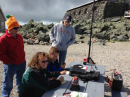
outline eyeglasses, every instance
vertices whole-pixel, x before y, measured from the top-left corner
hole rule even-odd
[[[70,23],[70,21],[65,21],[66,23]]]
[[[47,61],[42,61],[42,63],[49,62],[49,60],[45,60]]]
[[[19,27],[15,27],[12,29],[16,30],[20,28]]]

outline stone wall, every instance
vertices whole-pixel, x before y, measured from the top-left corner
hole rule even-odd
[[[110,20],[116,17],[121,17],[119,18],[124,19],[124,12],[125,10],[129,10],[129,5],[124,3],[119,2],[121,3],[113,2],[107,2],[104,9],[104,13],[103,11],[104,15],[103,18],[107,21],[112,21]]]
[[[116,2],[104,1],[97,1],[96,3],[95,1],[94,16],[94,21],[99,21],[103,19],[107,20],[105,21],[111,21],[109,20],[113,19],[113,17],[120,16],[124,16],[124,11],[129,9],[129,8],[128,4]],[[91,3],[89,3],[79,7],[72,9],[68,10],[65,14],[66,16],[66,14],[70,14],[73,18],[73,20],[78,20],[87,21],[92,18],[92,12],[93,2]]]

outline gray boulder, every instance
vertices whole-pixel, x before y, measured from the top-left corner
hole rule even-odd
[[[94,38],[95,37],[99,39],[103,39],[110,40],[110,35],[106,32],[105,31],[101,33],[94,34]]]
[[[117,38],[112,38],[113,41],[117,40]]]
[[[28,39],[32,37],[30,36],[32,35],[28,34],[25,36],[27,40]]]
[[[37,27],[38,23],[36,22],[31,23],[34,25],[34,28]]]
[[[107,23],[103,23],[105,24],[102,24],[101,31],[108,30],[110,29],[110,27]]]
[[[130,27],[128,25],[126,28],[126,31],[129,31],[130,29]]]
[[[30,38],[30,39],[27,40],[28,45],[29,44],[33,44],[35,41],[35,40]]]
[[[34,28],[33,31],[34,33],[38,33],[39,31],[39,29]]]
[[[39,40],[37,38],[34,43],[35,44],[39,44]]]
[[[49,35],[45,35],[43,39],[42,40],[42,41],[47,42],[49,43],[50,39]]]
[[[49,44],[50,39],[49,35],[47,35],[41,31],[40,31],[36,38],[40,40],[38,41],[48,42]]]
[[[22,31],[17,32],[21,35],[23,35],[25,33]]]
[[[48,26],[43,26],[43,30],[41,30],[45,33],[49,31],[47,27]]]
[[[85,34],[90,34],[90,30],[86,30],[82,33]]]
[[[100,32],[100,29],[96,29],[98,28],[92,30],[93,34],[94,35]]]
[[[44,45],[49,45],[49,43],[48,42],[44,42],[43,41]]]
[[[36,38],[40,40],[38,41],[42,41],[42,40],[45,36],[46,34],[41,32],[41,33],[38,34]]]
[[[130,32],[128,32],[128,36],[130,39]]]
[[[114,39],[113,38],[117,39],[117,35],[113,34],[114,35],[110,35],[110,39]]]
[[[26,35],[25,38],[28,39],[30,38],[35,39],[37,34],[35,33],[30,33]]]
[[[53,22],[52,24],[47,25],[47,28],[50,29],[54,26]]]
[[[122,35],[118,36],[117,35],[117,39],[120,41],[126,41],[127,39],[127,37]]]
[[[22,34],[22,37],[28,39],[25,37],[29,34],[25,32]]]
[[[39,45],[44,45],[44,43],[45,42],[41,41],[40,40]]]
[[[30,29],[31,29],[32,25],[33,24],[26,24],[24,25],[23,25],[21,29],[24,31],[26,31]]]
[[[74,26],[75,32],[76,34],[80,34],[79,30],[81,26],[82,28],[82,25],[80,24],[78,24]]]
[[[72,23],[72,25],[74,25],[78,23],[80,21],[78,20],[74,20],[70,23]]]
[[[105,44],[105,40],[100,40],[98,44],[99,45],[100,45],[104,46]]]
[[[110,21],[112,22],[117,22],[121,20],[120,18],[115,18]]]
[[[27,39],[23,38],[23,42],[26,43],[27,43]]]
[[[41,30],[45,29],[44,28],[43,25],[38,25],[36,28],[36,29]]]
[[[34,23],[34,20],[32,19],[26,24],[30,24]]]
[[[89,24],[93,21],[90,19],[85,22],[88,24]]]
[[[33,30],[30,29],[26,30],[26,33],[32,33],[32,31]]]

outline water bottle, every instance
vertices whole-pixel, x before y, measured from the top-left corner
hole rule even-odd
[[[84,54],[83,63],[85,66],[87,61],[86,55],[87,54]]]

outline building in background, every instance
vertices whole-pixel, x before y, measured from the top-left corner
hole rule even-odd
[[[95,0],[94,15],[94,21],[102,21],[102,19],[105,19],[105,21],[111,21],[113,18],[118,17],[124,17],[124,12],[128,10],[130,10],[129,2],[130,0]],[[92,19],[92,15],[93,1],[92,1],[90,2],[89,2],[85,4],[79,6],[68,10],[66,11],[65,15],[68,14],[70,14],[73,18],[73,20],[78,20],[87,21],[91,19]]]
[[[2,10],[1,6],[0,5],[0,31],[6,30],[5,29],[5,23],[6,19]]]

